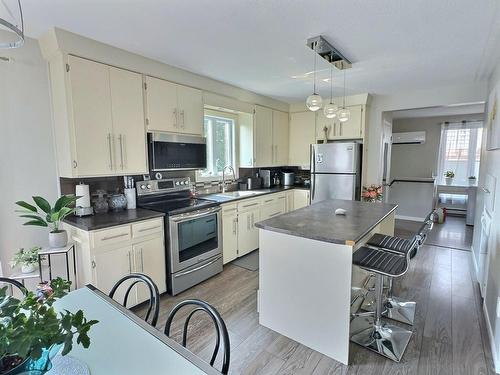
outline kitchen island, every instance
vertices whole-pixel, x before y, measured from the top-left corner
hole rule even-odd
[[[259,286],[258,299],[259,323],[269,328],[342,363],[348,364],[349,354],[349,333],[351,290],[352,286],[359,286],[366,275],[360,270],[353,271],[351,255],[375,233],[393,235],[396,205],[342,200],[326,200],[301,209],[260,222],[255,225],[259,228]],[[345,215],[334,215],[337,208],[346,210]]]

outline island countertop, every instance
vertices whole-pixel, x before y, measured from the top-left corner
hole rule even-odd
[[[345,200],[326,200],[311,205],[279,216],[256,223],[257,227],[262,229],[325,242],[348,245],[353,246],[396,209],[397,204],[376,203]],[[346,215],[335,215],[335,211],[338,207],[346,210]]]

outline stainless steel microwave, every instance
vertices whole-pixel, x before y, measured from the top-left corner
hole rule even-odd
[[[198,136],[157,133],[148,133],[148,145],[149,165],[151,171],[158,171],[198,169],[202,169],[206,168],[206,138]]]

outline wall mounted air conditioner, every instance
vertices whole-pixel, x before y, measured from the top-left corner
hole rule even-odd
[[[424,131],[417,131],[415,132],[409,132],[393,133],[392,139],[392,143],[395,144],[424,144],[425,142],[426,136],[426,132]]]

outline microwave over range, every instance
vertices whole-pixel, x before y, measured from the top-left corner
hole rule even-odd
[[[151,171],[187,170],[194,169],[205,169],[207,164],[206,159],[206,138],[198,136],[172,134],[155,132],[156,133],[148,133],[148,145],[149,165]]]

